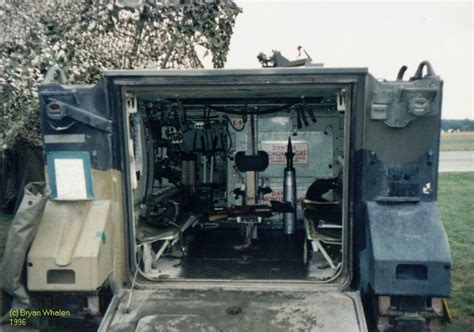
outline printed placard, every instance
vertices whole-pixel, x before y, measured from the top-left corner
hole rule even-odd
[[[83,159],[55,159],[54,164],[56,173],[56,177],[57,199],[64,200],[84,200],[88,198],[87,194],[85,174],[84,163]]]
[[[285,141],[265,141],[261,143],[261,149],[267,152],[269,156],[269,164],[274,165],[285,165],[286,163],[287,142]],[[294,164],[308,164],[309,160],[308,153],[308,142],[292,142],[292,148],[295,155],[293,161]]]
[[[53,199],[58,200],[89,200],[94,198],[93,184],[92,179],[92,172],[89,152],[85,151],[53,151],[47,153],[47,165],[49,182]]]
[[[271,201],[278,201],[283,202],[283,188],[272,188],[272,193],[268,194],[263,196],[262,203],[263,204],[267,205],[271,205]]]

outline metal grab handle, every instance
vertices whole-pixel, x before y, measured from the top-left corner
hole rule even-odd
[[[426,76],[430,78],[435,77],[436,75],[430,62],[428,61],[422,61],[419,65],[416,71],[414,76],[410,78],[410,82],[411,81],[422,79],[423,68],[426,67],[427,71],[427,75]]]
[[[403,78],[406,71],[408,67],[404,65],[399,69],[397,76],[397,79],[395,80],[399,81],[403,81]]]

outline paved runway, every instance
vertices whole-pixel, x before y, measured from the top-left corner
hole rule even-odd
[[[441,151],[440,155],[439,166],[439,172],[474,172],[474,151]]]

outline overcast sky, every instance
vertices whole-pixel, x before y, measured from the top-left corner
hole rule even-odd
[[[431,62],[436,72],[444,81],[443,118],[474,118],[472,96],[474,92],[472,81],[474,74],[472,63],[473,57],[473,11],[471,2],[348,2],[292,1],[237,1],[237,3],[243,10],[236,21],[226,68],[255,68],[260,66],[255,57],[260,51],[270,55],[272,49],[280,50],[285,56],[291,59],[297,56],[297,46],[302,45],[316,62],[322,62],[327,67],[368,67],[371,74],[378,78],[395,79],[398,69],[403,65],[409,66],[405,77],[411,77],[420,61],[427,59]]]

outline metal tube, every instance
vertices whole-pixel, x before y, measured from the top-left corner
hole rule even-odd
[[[203,177],[202,181],[203,183],[207,183],[207,156],[203,154],[202,158],[203,172]]]
[[[294,209],[293,212],[288,212],[284,213],[284,234],[294,234],[296,226],[296,207],[297,203],[296,198],[296,178],[294,169],[290,170],[285,170],[284,175],[284,202],[289,202]]]
[[[252,114],[249,118],[249,122],[247,125],[247,155],[256,155],[257,145],[257,133],[256,131],[257,119],[256,115]],[[246,176],[246,201],[247,205],[256,205],[256,184],[257,186],[256,179],[256,172],[254,171],[245,172]]]
[[[296,178],[295,169],[293,166],[293,159],[295,155],[292,148],[291,137],[289,137],[288,142],[286,156],[287,160],[287,164],[284,173],[284,181],[283,185],[284,195],[284,202],[290,203],[292,208],[292,212],[288,212],[284,213],[284,221],[283,225],[285,234],[294,234],[296,227],[296,212],[297,208],[296,187]]]
[[[213,182],[214,170],[214,156],[211,156],[210,159],[210,170],[209,179],[209,183],[213,183],[214,181]]]

